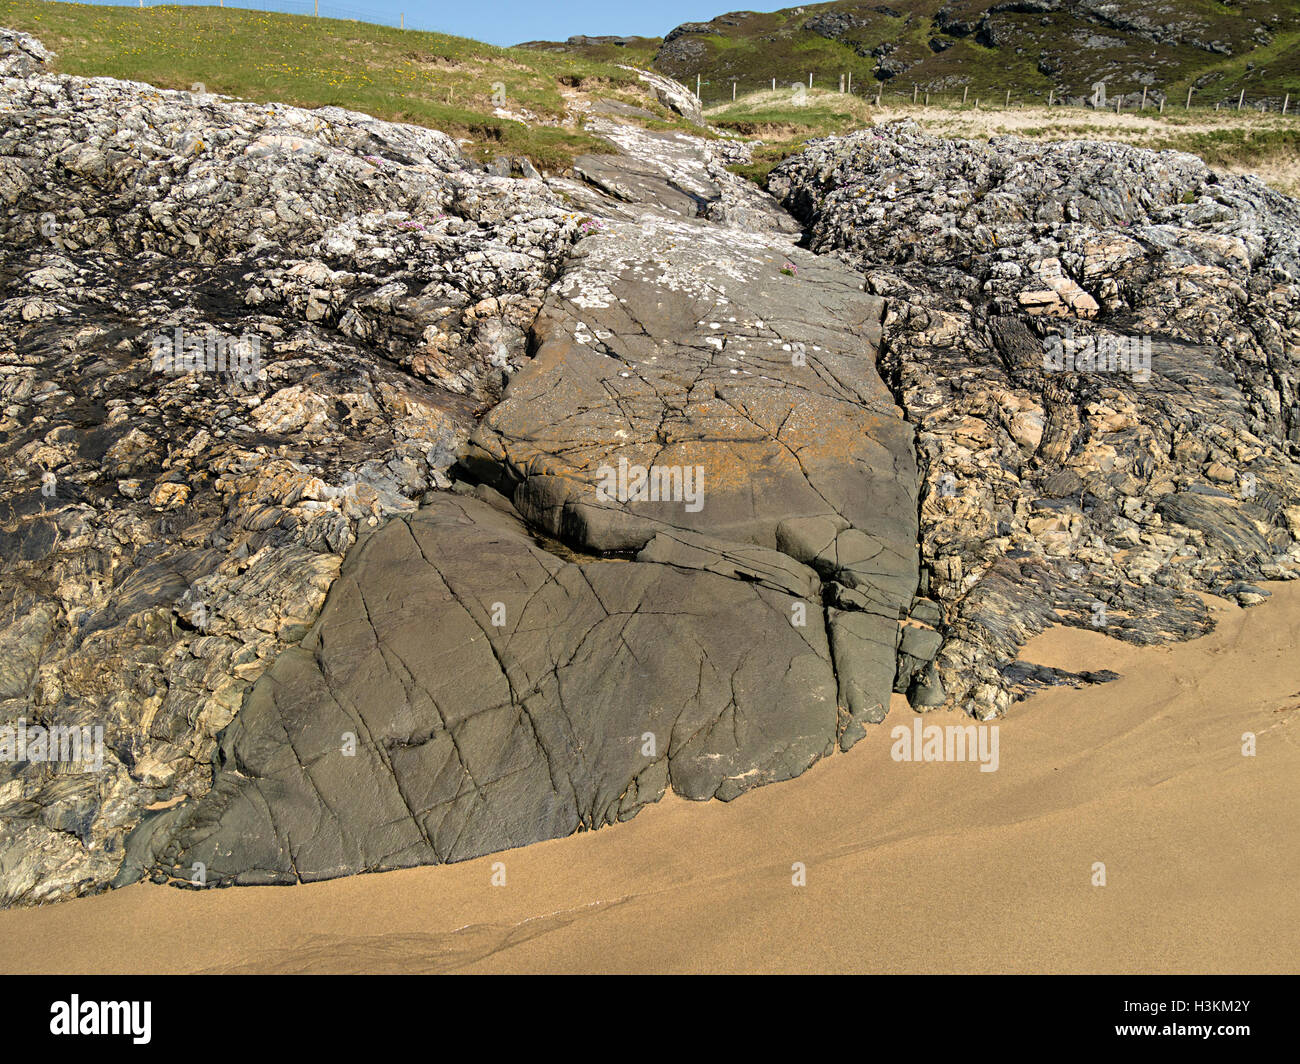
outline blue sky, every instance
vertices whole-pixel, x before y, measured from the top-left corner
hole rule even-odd
[[[455,3],[420,0],[320,0],[321,14],[397,24],[399,13],[404,13],[408,27],[435,30],[506,46],[533,39],[562,40],[574,34],[660,36],[684,21],[706,21],[719,14],[740,9],[771,11],[797,4],[798,0],[773,3],[737,4],[735,0],[660,0],[646,4],[622,4],[605,0],[554,0],[465,0]],[[313,0],[230,0],[231,5],[298,13],[311,12]],[[124,0],[133,7],[139,0]],[[147,6],[158,0],[145,0]],[[123,0],[109,0],[121,5]]]

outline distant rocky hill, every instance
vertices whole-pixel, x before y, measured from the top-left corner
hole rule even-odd
[[[1235,100],[1243,89],[1248,99],[1280,106],[1286,94],[1300,95],[1300,4],[1295,0],[1176,0],[887,0],[840,0],[764,13],[741,11],[675,27],[662,38],[574,37],[564,43],[530,42],[531,46],[605,59],[631,55],[668,75],[693,83],[698,74],[720,99],[736,78],[740,92],[777,82],[805,81],[810,73],[823,86],[836,86],[842,73],[872,93],[881,82],[887,91],[971,91],[986,97],[1009,89],[1016,96],[1086,96],[1098,80],[1116,93],[1149,91],[1184,98],[1188,87],[1198,90],[1201,101]]]

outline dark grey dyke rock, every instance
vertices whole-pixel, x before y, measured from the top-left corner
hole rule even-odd
[[[504,399],[483,418],[457,468],[478,484],[471,498],[432,494],[417,513],[382,527],[350,554],[319,621],[302,645],[282,653],[225,735],[210,793],[151,819],[132,836],[120,883],[143,874],[185,882],[194,863],[206,866],[206,884],[284,882],[469,857],[624,819],[671,788],[685,797],[724,799],[797,774],[838,747],[846,751],[886,714],[893,690],[909,691],[940,647],[938,631],[903,626],[918,590],[916,473],[911,434],[874,367],[882,305],[850,270],[795,249],[781,234],[718,226],[683,216],[652,194],[635,222],[608,215],[578,245],[531,327],[532,358],[512,375]],[[622,492],[619,470],[668,470],[658,499]],[[355,759],[340,754],[347,733],[359,737]]]
[[[283,653],[254,687],[234,724],[222,736],[217,775],[208,795],[147,820],[131,838],[121,882],[141,874],[190,882],[196,862],[206,867],[204,885],[304,882],[357,872],[460,860],[629,818],[669,788],[690,799],[731,798],[750,788],[796,776],[833,748],[837,727],[836,681],[823,625],[792,626],[791,605],[817,594],[816,574],[772,550],[716,543],[700,536],[658,534],[634,560],[564,561],[538,546],[522,521],[476,498],[439,495],[410,518],[389,522],[350,553],[319,620],[302,644]]]

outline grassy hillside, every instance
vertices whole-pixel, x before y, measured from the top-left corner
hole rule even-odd
[[[663,38],[631,37],[585,37],[571,38],[569,42],[532,41],[520,43],[517,47],[526,49],[549,51],[556,54],[576,55],[600,62],[632,65],[644,68],[650,68],[662,44]]]
[[[841,0],[766,13],[733,12],[704,23],[684,23],[656,44],[653,67],[693,85],[697,74],[703,78],[705,104],[729,99],[734,78],[741,95],[772,84],[806,83],[811,72],[816,87],[836,88],[841,74],[850,74],[859,93],[910,97],[914,84],[924,93],[1005,98],[1005,92],[1030,100],[1088,95],[1094,82],[1104,80],[1111,95],[1158,89],[1181,103],[1190,87],[1202,103],[1233,99],[1244,89],[1249,100],[1300,98],[1300,0],[886,0]],[[573,44],[536,44],[531,47],[589,58],[605,58],[620,48],[577,38]],[[623,48],[645,56],[656,42],[634,37]]]
[[[603,148],[571,121],[564,123],[565,97],[584,93],[625,100],[671,120],[672,116],[643,92],[635,75],[614,65],[571,55],[495,47],[461,38],[354,22],[210,7],[108,7],[26,0],[0,0],[0,24],[34,34],[58,54],[55,69],[70,74],[132,79],[181,90],[202,82],[208,91],[256,101],[278,101],[306,107],[334,105],[435,128],[467,141],[466,150],[480,157],[526,155],[542,168],[564,168],[576,154]],[[496,115],[495,92],[507,111],[523,121]]]

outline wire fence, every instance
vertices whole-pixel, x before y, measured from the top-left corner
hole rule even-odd
[[[1293,116],[1300,105],[1300,85],[1294,93],[1248,95],[1243,88],[1236,96],[1192,91],[1170,95],[1153,86],[1108,96],[1103,82],[1094,84],[1086,93],[1056,92],[1017,93],[1014,89],[976,95],[967,86],[959,93],[949,87],[930,87],[917,83],[855,83],[851,74],[839,74],[838,79],[807,73],[792,77],[774,76],[762,81],[737,78],[696,78],[695,93],[705,108],[717,107],[757,92],[787,89],[794,107],[807,103],[806,89],[820,89],[844,93],[881,106],[912,105],[947,108],[1004,109],[1045,106],[1132,112],[1203,109],[1272,112]],[[304,15],[366,23],[413,31],[443,32],[436,27],[399,12],[396,16],[321,3],[317,0],[242,0],[237,4],[213,3],[209,0],[136,0],[140,8],[218,7],[272,13]]]
[[[1050,90],[1025,93],[1011,89],[974,92],[969,87],[932,89],[921,83],[871,83],[865,86],[843,74],[836,80],[810,73],[796,78],[774,77],[761,81],[737,78],[705,78],[701,75],[690,85],[705,109],[720,107],[757,93],[786,92],[789,106],[808,106],[815,100],[812,90],[848,95],[879,106],[915,106],[954,109],[1017,109],[1027,107],[1072,107],[1119,113],[1146,112],[1162,113],[1179,110],[1251,111],[1295,115],[1300,104],[1300,92],[1249,97],[1244,89],[1229,95],[1199,93],[1194,89],[1167,94],[1159,88],[1147,87],[1122,93],[1108,93],[1104,82],[1094,83],[1087,93]]]

